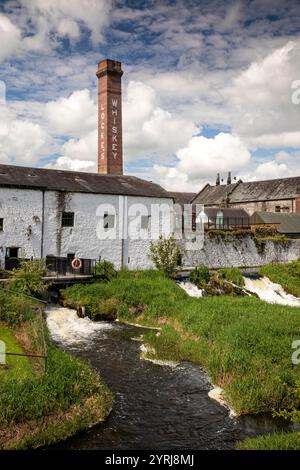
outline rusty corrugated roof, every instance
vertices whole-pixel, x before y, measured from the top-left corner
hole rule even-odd
[[[120,175],[101,175],[97,173],[89,173],[58,170],[39,168],[32,168],[9,165],[0,165],[0,186],[21,188],[44,189],[58,191],[77,192],[101,194],[111,194],[137,196],[170,198],[169,193],[157,184],[143,180],[134,176]]]

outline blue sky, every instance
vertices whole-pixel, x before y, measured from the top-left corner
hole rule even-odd
[[[123,116],[124,158],[126,172],[159,182],[168,189],[196,191],[207,182],[213,182],[218,171],[225,177],[228,171],[245,180],[250,180],[300,175],[300,106],[297,102],[300,77],[300,5],[298,1],[261,0],[219,1],[176,0],[162,1],[64,0],[9,0],[0,2],[0,79],[6,84],[6,103],[0,105],[0,162],[32,166],[90,171],[96,171],[97,147],[97,80],[95,74],[98,61],[106,57],[123,61]],[[296,93],[296,102],[292,102],[292,92]]]

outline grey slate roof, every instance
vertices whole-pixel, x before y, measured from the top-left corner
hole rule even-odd
[[[250,218],[250,224],[280,224],[277,229],[278,232],[284,234],[300,233],[300,214],[292,213],[262,212],[258,211],[253,214]]]
[[[239,203],[255,201],[281,200],[295,198],[296,196],[300,196],[300,177],[290,177],[288,178],[283,178],[270,180],[247,182],[243,183],[240,179],[237,183],[226,185],[212,186],[208,184],[197,194],[193,201],[195,203],[218,206],[229,197],[229,203]]]
[[[220,205],[232,192],[235,188],[239,182],[228,185],[220,185],[212,186],[208,184],[197,194],[193,200],[193,203],[197,204],[214,205]]]
[[[182,192],[169,192],[170,197],[171,197],[174,199],[175,203],[179,204],[182,206],[185,204],[189,204],[196,195],[196,193]]]
[[[249,216],[247,212],[243,209],[237,208],[222,208],[222,209],[206,207],[204,210],[205,214],[210,218],[216,218],[217,216],[218,211],[221,210],[223,214],[224,219],[242,219],[247,222],[249,222]]]
[[[157,184],[143,180],[134,176],[101,175],[96,173],[89,173],[37,168],[32,168],[9,165],[0,165],[0,187],[5,187],[24,188],[87,193],[104,194],[111,194],[137,196],[171,198],[167,191]]]
[[[242,202],[262,200],[276,200],[294,198],[298,195],[300,195],[300,177],[291,177],[287,178],[283,178],[270,180],[241,183],[239,184],[230,197],[230,202],[234,203],[237,202]]]

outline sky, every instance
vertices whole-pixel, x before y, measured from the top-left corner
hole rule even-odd
[[[105,58],[122,61],[123,71],[123,154],[126,173],[157,182],[168,190],[197,192],[208,182],[214,183],[218,171],[226,183],[228,170],[235,178],[249,181],[300,175],[300,2],[296,0],[243,0],[237,1],[203,0],[0,0],[0,163],[93,172],[97,169],[97,63]]]

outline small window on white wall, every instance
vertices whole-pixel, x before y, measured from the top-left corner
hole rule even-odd
[[[150,224],[150,220],[151,216],[147,215],[141,215],[141,228],[146,230],[147,229],[149,228]]]
[[[0,232],[4,231],[3,230],[3,218],[0,218]]]
[[[115,215],[109,214],[108,213],[104,213],[104,229],[106,230],[114,228],[115,222]]]

